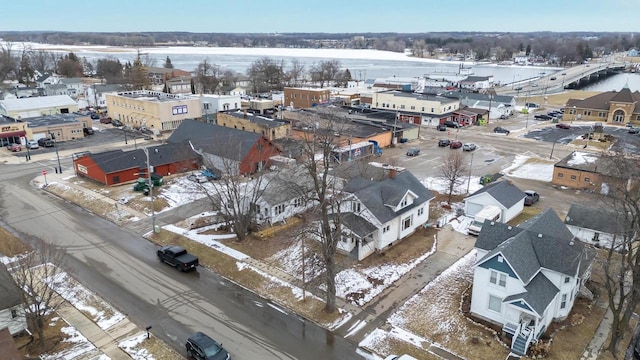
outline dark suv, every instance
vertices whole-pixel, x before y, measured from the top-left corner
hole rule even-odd
[[[202,332],[196,332],[187,339],[186,348],[188,358],[200,360],[229,360],[230,356],[226,350],[217,342]]]
[[[54,141],[52,139],[44,138],[40,138],[42,139],[38,139],[38,145],[44,147],[54,147],[55,145]]]
[[[440,139],[438,143],[438,146],[441,147],[445,147],[450,146],[451,142],[450,140],[446,139]]]
[[[444,122],[444,124],[445,126],[451,128],[459,128],[460,126],[461,125],[457,122],[449,120],[448,120]]]

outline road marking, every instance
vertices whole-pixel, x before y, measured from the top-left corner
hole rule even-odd
[[[428,160],[422,162],[416,165],[421,165],[434,161],[441,159],[441,157],[438,157]]]

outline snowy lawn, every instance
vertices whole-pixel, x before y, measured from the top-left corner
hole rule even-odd
[[[391,327],[391,331],[387,332],[389,337],[402,338],[416,347],[421,348],[426,352],[436,347],[443,347],[465,358],[472,359],[504,359],[509,352],[507,348],[500,342],[496,340],[495,333],[471,321],[461,312],[462,294],[471,286],[473,273],[473,263],[475,259],[475,251],[472,251],[441,274],[407,302],[395,313],[388,318],[388,322]],[[378,329],[360,344],[366,346],[379,353],[389,353],[389,345]]]
[[[93,320],[101,329],[106,330],[125,318],[125,316],[95,294],[70,277],[66,272],[60,272],[55,279],[46,279],[47,284],[76,308],[85,314],[89,318]]]
[[[147,338],[147,333],[143,333],[119,342],[117,346],[127,353],[134,360],[144,360],[167,359],[179,359],[183,357],[175,351],[175,350],[154,336]]]
[[[110,359],[104,355],[85,337],[72,326],[68,324],[65,320],[58,317],[53,317],[48,325],[49,331],[54,330],[59,331],[57,335],[51,334],[52,338],[55,337],[59,342],[55,348],[59,350],[54,350],[48,354],[41,355],[40,359],[47,360],[64,360],[87,359],[94,359],[105,360]]]
[[[516,155],[515,159],[510,167],[503,169],[502,173],[513,177],[550,182],[552,179],[554,165],[556,161],[544,159],[537,157],[530,157],[523,155]]]

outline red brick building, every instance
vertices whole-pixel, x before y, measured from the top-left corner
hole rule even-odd
[[[330,99],[330,93],[329,89],[313,88],[302,88],[284,87],[284,107],[305,108],[309,108],[328,103]]]
[[[269,167],[271,156],[280,155],[281,151],[270,141],[260,134],[193,120],[184,120],[167,141],[173,145],[190,144],[202,157],[203,164],[213,170],[224,174],[241,175],[248,175]]]
[[[88,153],[74,158],[74,167],[76,174],[93,180],[108,186],[135,181],[140,177],[145,177],[147,170],[147,158],[143,148],[131,151],[116,150],[95,154]],[[200,157],[188,145],[168,145],[152,146],[147,148],[149,153],[149,163],[152,172],[163,176],[200,168]]]

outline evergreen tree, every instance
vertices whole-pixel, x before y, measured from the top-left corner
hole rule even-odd
[[[175,67],[172,64],[171,59],[167,56],[165,61],[164,68],[172,69]]]

